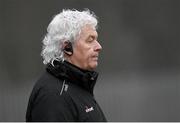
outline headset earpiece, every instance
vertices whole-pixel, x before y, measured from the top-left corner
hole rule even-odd
[[[65,42],[65,46],[63,50],[64,52],[65,53],[70,56],[73,54],[73,50],[72,43],[68,41],[69,42]]]

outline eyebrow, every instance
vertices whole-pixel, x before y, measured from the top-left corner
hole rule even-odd
[[[97,39],[98,38],[98,34],[97,36],[95,35],[90,35],[86,38],[88,39],[92,37],[92,38]]]

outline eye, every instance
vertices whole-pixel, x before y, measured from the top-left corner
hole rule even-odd
[[[95,39],[95,37],[94,36],[90,36],[87,41],[89,42],[93,42]]]
[[[89,42],[90,40],[90,42],[94,40],[93,36],[92,38],[91,36],[88,40]]]

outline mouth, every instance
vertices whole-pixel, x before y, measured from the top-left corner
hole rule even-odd
[[[93,60],[98,61],[98,55],[96,55],[92,57]]]

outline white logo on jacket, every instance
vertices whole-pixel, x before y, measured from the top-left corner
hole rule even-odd
[[[68,84],[65,84],[65,80],[64,79],[63,84],[61,90],[60,95],[62,95],[63,91],[67,91],[68,89]]]
[[[88,108],[86,105],[86,111],[85,109],[86,113],[93,111],[95,109],[92,107]]]

